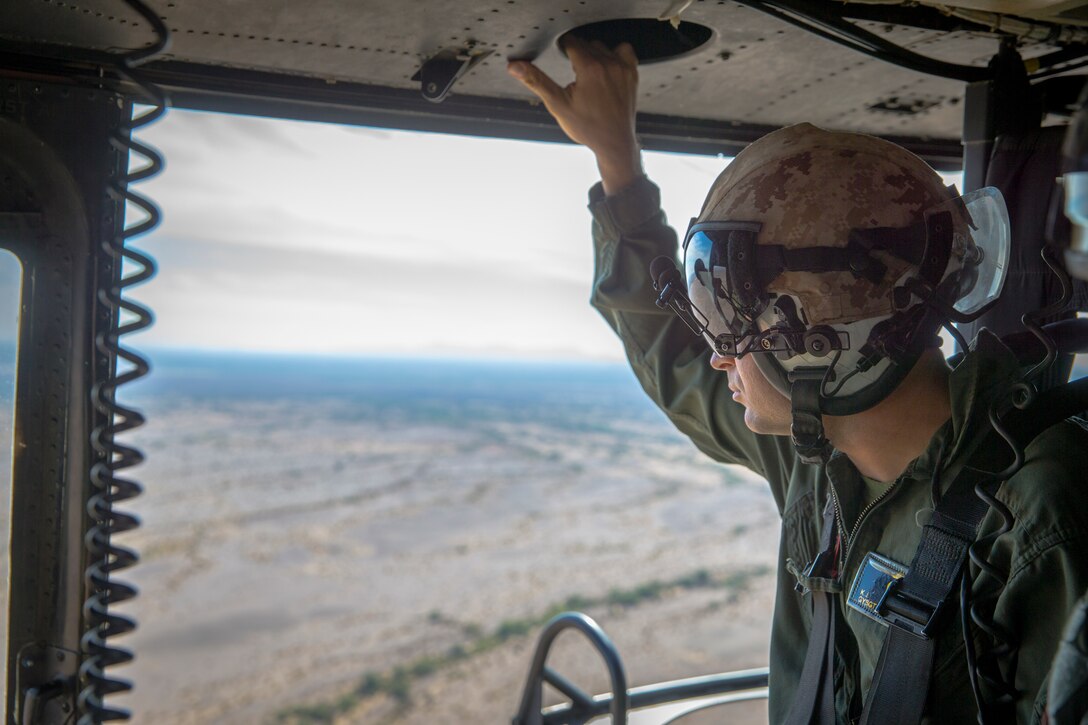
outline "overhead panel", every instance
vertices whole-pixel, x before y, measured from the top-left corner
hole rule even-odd
[[[677,121],[678,135],[683,136],[682,122],[713,123],[727,134],[730,128],[764,129],[805,121],[831,128],[955,143],[961,133],[963,83],[907,70],[832,43],[750,7],[722,0],[697,0],[687,5],[663,0],[570,0],[546,3],[514,0],[469,3],[446,0],[313,0],[303,3],[290,0],[149,0],[175,36],[168,57],[211,74],[243,70],[263,72],[273,79],[316,79],[325,84],[355,85],[422,94],[420,71],[426,61],[443,53],[473,60],[444,98],[525,103],[533,98],[504,72],[507,58],[531,58],[562,84],[574,77],[555,41],[565,33],[580,26],[623,18],[643,18],[674,30],[660,15],[683,7],[678,20],[709,28],[709,40],[679,57],[642,66],[639,112]],[[7,0],[0,22],[0,41],[55,45],[76,56],[82,51],[114,51],[151,42],[150,29],[119,0]],[[984,27],[968,30],[927,29],[870,20],[860,26],[918,53],[961,64],[983,66],[997,50],[998,39]],[[1030,41],[1019,48],[1024,57],[1040,56],[1056,48]]]

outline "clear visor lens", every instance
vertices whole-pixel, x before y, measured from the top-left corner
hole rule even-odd
[[[737,335],[742,332],[743,324],[733,306],[729,301],[725,287],[728,283],[726,271],[723,267],[714,267],[712,255],[715,242],[704,232],[697,232],[689,238],[685,247],[684,265],[689,297],[692,303],[706,318],[708,332],[713,336],[725,334]]]
[[[728,288],[729,280],[725,267],[714,264],[716,257],[714,240],[704,232],[696,232],[689,237],[686,244],[684,261],[689,300],[705,326],[703,337],[711,348],[720,355],[738,357],[753,351],[772,352],[786,352],[791,349],[785,337],[776,329],[759,330],[753,321],[749,320],[739,313],[732,303]]]
[[[953,260],[959,260],[961,267],[954,286],[949,295],[955,311],[967,315],[975,314],[996,299],[1001,293],[1008,269],[1010,252],[1010,222],[1005,202],[999,191],[991,186],[971,192],[928,211],[927,215],[937,211],[951,211],[956,222],[953,238]]]

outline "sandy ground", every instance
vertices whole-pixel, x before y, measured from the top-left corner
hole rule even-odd
[[[623,656],[630,686],[659,682],[683,675],[705,674],[726,669],[765,665],[767,641],[766,620],[772,597],[764,593],[746,595],[733,602],[721,593],[702,592],[624,610],[588,612],[604,625]],[[423,681],[413,692],[412,704],[405,709],[388,700],[366,702],[336,722],[384,722],[423,725],[430,723],[503,723],[517,710],[535,643],[527,639]],[[561,635],[548,662],[587,691],[595,693],[610,691],[606,671],[599,656],[576,634]],[[726,721],[739,724],[767,722],[765,701],[728,707]],[[704,722],[722,722],[727,713],[724,708],[702,716]],[[546,687],[547,703],[564,702],[562,698]],[[682,724],[699,722],[694,718]]]
[[[137,651],[137,662],[124,670],[137,687],[125,700],[141,723],[271,723],[287,707],[331,702],[356,687],[366,672],[381,674],[492,632],[505,620],[537,617],[573,595],[595,599],[654,580],[667,581],[704,569],[717,576],[775,564],[777,516],[764,484],[745,472],[710,464],[687,443],[632,425],[595,433],[534,424],[412,425],[349,419],[333,402],[301,408],[286,402],[180,404],[154,414],[139,440],[153,455],[140,472],[149,492],[137,502],[146,526],[126,538],[144,557],[130,578],[143,592],[128,608],[141,626],[125,643]],[[630,685],[765,665],[773,583],[767,574],[753,578],[741,589],[674,589],[631,607],[595,606],[589,611],[614,639],[624,659]],[[381,694],[359,700],[335,719],[347,723],[505,723],[516,711],[536,632],[413,680],[408,705]],[[557,661],[588,692],[608,689],[594,654],[557,652]],[[766,721],[759,705],[736,707],[737,723]]]

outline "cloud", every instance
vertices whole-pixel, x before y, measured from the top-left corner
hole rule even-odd
[[[149,344],[270,349],[300,349],[347,352],[421,348],[429,350],[509,348],[542,352],[579,348],[590,357],[615,356],[602,323],[586,303],[589,291],[588,277],[579,284],[542,278],[528,269],[457,262],[436,264],[424,259],[404,261],[375,256],[344,255],[318,251],[270,249],[257,253],[246,245],[156,238],[144,247],[158,258],[159,277],[133,294],[156,311],[157,325],[147,336]]]
[[[167,158],[167,171],[138,189],[162,205],[165,222],[155,233],[134,243],[160,259],[159,277],[133,294],[155,308],[159,323],[143,338],[156,345],[306,351],[519,350],[528,355],[564,350],[591,357],[618,357],[620,346],[587,301],[593,265],[585,191],[597,177],[591,153],[578,147],[366,129],[174,111],[148,131],[148,139],[162,148]],[[665,179],[669,168],[705,162],[699,175],[684,168],[684,181],[666,185],[688,204],[695,207],[722,163],[718,160],[646,157]]]
[[[272,149],[304,157],[312,157],[312,152],[298,142],[291,126],[279,120],[248,116],[172,109],[161,121],[142,132],[152,143],[156,143],[174,153],[187,149],[198,152],[206,157],[214,154],[243,152],[246,148]]]
[[[514,291],[537,296],[563,296],[573,291],[588,296],[589,274],[585,274],[581,284],[543,277],[529,266],[508,265],[500,260],[484,265],[466,259],[438,262],[425,258],[396,258],[362,253],[341,254],[324,250],[288,249],[267,249],[256,251],[246,245],[219,241],[187,240],[157,237],[140,246],[157,259],[160,277],[196,280],[188,283],[200,288],[248,291],[294,298],[304,291],[321,299],[351,299],[398,300],[396,304],[411,307],[422,304],[423,294],[437,303],[450,299],[486,301],[500,291],[506,297],[488,303],[509,305]]]

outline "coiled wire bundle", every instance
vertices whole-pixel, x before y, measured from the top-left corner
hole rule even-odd
[[[996,497],[998,487],[1023,468],[1025,457],[1022,443],[1006,426],[1003,415],[1012,409],[1025,410],[1035,402],[1039,392],[1036,383],[1052,366],[1058,355],[1057,347],[1042,325],[1045,320],[1065,312],[1073,291],[1069,276],[1054,259],[1052,248],[1044,247],[1041,253],[1043,260],[1060,281],[1062,292],[1059,300],[1041,309],[1023,315],[1021,322],[1044,347],[1045,356],[995,400],[989,410],[990,425],[1011,451],[1013,459],[1003,471],[985,472],[985,479],[976,484],[974,491],[1000,518],[1000,528],[974,542],[969,549],[970,567],[961,578],[960,608],[972,689],[978,708],[978,724],[1012,721],[1016,717],[1012,711],[1017,693],[1009,675],[1015,668],[1019,645],[1012,634],[994,620],[993,615],[997,602],[1008,580],[1009,572],[991,561],[987,555],[998,538],[1012,530],[1016,519],[1010,509]],[[977,654],[970,636],[969,621],[985,634],[991,644]],[[980,581],[987,582],[981,593],[972,597],[971,584]]]
[[[149,109],[133,117],[110,138],[115,148],[126,155],[134,152],[147,160],[146,166],[120,174],[108,187],[112,200],[136,205],[146,216],[104,243],[104,251],[114,259],[114,271],[107,283],[98,287],[98,299],[111,313],[110,328],[96,337],[97,350],[110,360],[107,375],[92,388],[92,402],[105,421],[91,432],[91,442],[97,456],[89,474],[94,491],[86,506],[94,524],[84,540],[93,561],[84,574],[90,595],[82,607],[88,627],[80,641],[84,656],[80,669],[79,725],[130,719],[129,711],[106,703],[107,696],[132,689],[131,683],[107,672],[110,667],[133,660],[133,653],[109,641],[136,628],[134,619],[110,611],[110,606],[136,597],[136,588],[114,578],[114,574],[137,563],[138,553],[111,540],[113,535],[137,528],[140,522],[134,515],[115,509],[115,505],[139,495],[143,488],[135,481],[118,474],[140,463],[145,458],[137,448],[118,442],[116,437],[143,425],[145,418],[136,410],[117,403],[117,389],[149,373],[148,361],[122,344],[123,337],[152,325],[151,311],[125,296],[124,291],[151,278],[156,271],[152,258],[126,246],[129,239],[150,232],[160,222],[160,212],[152,201],[130,190],[130,186],[157,174],[164,164],[161,155],[152,148],[131,138],[133,133],[164,115],[168,102],[164,92],[141,79],[135,69],[167,50],[170,40],[169,32],[156,13],[139,0],[124,0],[149,23],[157,38],[152,45],[121,55],[115,70],[122,81],[135,87],[140,101],[149,105]],[[133,265],[137,271],[122,277],[126,266]],[[123,360],[128,369],[119,369]]]

